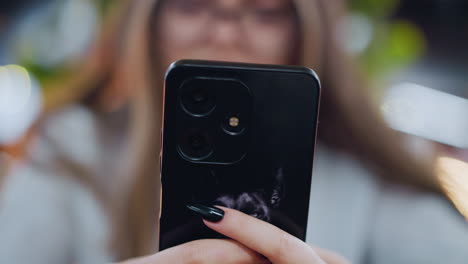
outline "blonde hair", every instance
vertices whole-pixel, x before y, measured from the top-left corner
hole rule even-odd
[[[46,101],[46,113],[60,108],[73,102],[79,102],[91,97],[97,108],[106,104],[105,98],[113,94],[128,94],[132,88],[130,136],[131,167],[129,172],[133,177],[134,181],[127,192],[118,197],[109,198],[104,202],[111,209],[114,229],[112,240],[113,247],[119,258],[135,257],[153,253],[157,250],[158,217],[160,202],[160,186],[158,160],[160,141],[160,126],[161,122],[163,69],[154,63],[155,46],[151,44],[151,19],[158,2],[157,0],[128,0],[115,7],[105,23],[104,28],[89,57],[79,68],[79,75],[68,79],[60,84],[50,84],[68,88],[55,89],[56,93]],[[365,162],[372,168],[378,170],[378,175],[385,179],[400,182],[431,191],[440,192],[440,187],[428,167],[415,161],[403,148],[399,135],[386,127],[366,96],[364,89],[364,83],[352,66],[352,62],[342,51],[334,37],[334,29],[339,18],[343,12],[343,1],[316,0],[296,0],[301,32],[301,64],[315,69],[321,77],[323,86],[323,96],[321,106],[321,123],[319,133],[319,139],[330,146],[351,153]]]

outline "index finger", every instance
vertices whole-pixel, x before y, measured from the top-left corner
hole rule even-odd
[[[204,223],[210,228],[241,243],[266,257],[275,264],[326,264],[312,248],[299,239],[273,225],[235,210],[223,207],[219,207],[225,212],[222,220],[215,223],[204,220]]]

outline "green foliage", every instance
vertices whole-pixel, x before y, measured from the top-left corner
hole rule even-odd
[[[112,4],[114,4],[116,0],[97,0],[97,5],[96,5],[101,15],[104,15]]]
[[[376,25],[374,35],[375,33],[374,39],[370,46],[360,57],[365,69],[374,77],[378,78],[409,65],[421,57],[425,49],[425,43],[424,38],[420,30],[412,24],[405,21],[394,21],[396,22]]]
[[[46,83],[57,78],[62,75],[66,72],[66,67],[63,65],[59,65],[53,68],[48,68],[31,61],[32,62],[24,62],[19,64],[26,68],[29,72],[31,74],[38,80],[42,83]],[[45,90],[46,90],[45,87],[41,87]]]
[[[399,0],[354,0],[350,2],[350,6],[351,10],[356,10],[367,15],[372,19],[380,19],[387,16],[393,12],[399,4]]]
[[[367,49],[359,57],[364,69],[367,71],[372,79],[378,80],[394,72],[405,68],[422,56],[425,50],[425,41],[424,36],[420,29],[415,25],[407,21],[399,20],[390,20],[390,16],[393,14],[400,3],[400,0],[352,0],[349,4],[351,11],[364,15],[369,18],[374,29],[372,41]]]

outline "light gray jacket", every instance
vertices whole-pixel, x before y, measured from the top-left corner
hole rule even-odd
[[[383,188],[369,172],[351,157],[319,146],[316,152],[310,207],[307,241],[316,245],[337,251],[354,263],[378,264],[412,263],[437,264],[441,263],[460,264],[468,263],[468,224],[441,198],[433,195],[416,193],[399,188]],[[111,254],[106,247],[109,226],[106,217],[92,193],[86,188],[61,171],[43,169],[30,162],[15,169],[0,194],[0,263],[30,264],[101,263],[108,261]],[[96,118],[88,111],[79,107],[73,107],[52,118],[46,125],[45,132],[62,144],[62,148],[76,160],[100,171],[104,180],[109,180],[114,164],[108,161],[106,154],[115,153],[120,147],[103,149],[98,139],[100,133]],[[35,145],[32,154],[40,164],[54,164],[54,155],[46,141]]]

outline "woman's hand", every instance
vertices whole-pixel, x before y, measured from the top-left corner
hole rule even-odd
[[[205,239],[190,242],[171,248],[165,250],[151,256],[126,261],[119,264],[166,264],[170,263],[185,264],[258,264],[271,263],[257,253],[251,250],[237,242],[232,240]]]
[[[220,207],[224,212],[224,216],[216,218],[210,217],[210,212],[207,214],[203,212],[200,213],[204,219],[205,224],[210,228],[220,233],[265,256],[271,263],[276,264],[343,264],[348,262],[341,257],[331,252],[321,249],[314,249],[299,239],[276,227],[270,224],[247,215],[235,210]],[[221,211],[216,212],[216,208],[212,208],[215,215],[223,215]],[[207,207],[201,206],[202,210],[206,210]],[[209,220],[214,220],[219,222],[206,221]]]
[[[297,238],[270,224],[232,209],[222,207],[216,208],[201,206],[191,206],[192,210],[202,216],[206,225],[210,228],[233,239],[229,240],[207,239],[194,241],[165,250],[151,256],[128,261],[120,264],[162,264],[167,263],[190,264],[261,264],[265,263],[282,264],[348,264],[346,260],[332,252],[317,248],[313,248]]]

